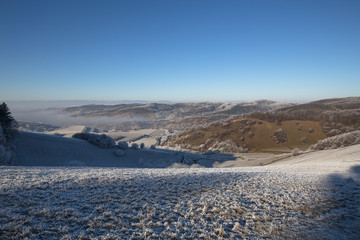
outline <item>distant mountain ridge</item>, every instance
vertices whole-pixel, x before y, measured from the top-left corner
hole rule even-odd
[[[334,122],[339,123],[346,125],[355,125],[360,124],[360,97],[348,97],[346,98],[337,98],[320,100],[307,103],[284,107],[283,108],[275,109],[266,113],[256,112],[248,114],[248,117],[256,118],[264,120],[272,121],[295,120],[312,120],[330,123]]]
[[[277,109],[283,107],[287,107],[297,105],[293,103],[286,103],[267,100],[258,100],[258,101],[235,103],[212,103],[208,102],[200,103],[141,103],[117,104],[112,105],[94,104],[68,107],[62,108],[62,111],[68,113],[74,117],[104,117],[102,116],[111,117],[131,117],[135,118],[139,117],[152,119],[165,120],[172,120],[187,117],[191,117],[210,116],[215,114],[238,115],[250,113],[255,111],[260,112],[265,112]]]

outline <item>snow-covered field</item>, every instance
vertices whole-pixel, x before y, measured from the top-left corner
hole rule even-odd
[[[115,154],[116,150],[112,148],[106,149],[98,147],[83,140],[49,135],[24,132],[20,132],[17,141],[17,156],[14,162],[15,166],[76,166],[109,167],[144,168],[165,168],[181,162],[182,157],[189,161],[198,160],[201,166],[212,167],[214,164],[236,159],[232,154],[222,154],[204,155],[196,153],[174,151],[163,149],[134,149],[130,148],[124,151],[125,156],[119,157]]]
[[[73,134],[81,132],[87,127],[84,125],[75,125],[73,126],[72,126],[55,130],[56,131],[46,132],[46,134],[60,134],[64,136],[65,137],[71,138]]]
[[[135,169],[80,167],[0,167],[0,233],[1,239],[146,239],[239,239],[243,238],[260,239],[272,238],[305,239],[360,239],[360,144],[342,149],[322,151],[303,155],[265,167],[183,169]],[[321,164],[315,164],[318,159]]]

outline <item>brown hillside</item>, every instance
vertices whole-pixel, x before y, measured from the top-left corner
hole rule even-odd
[[[248,115],[247,117],[261,119],[266,121],[275,122],[279,122],[287,120],[305,120],[320,121],[322,124],[335,122],[336,123],[340,123],[346,126],[360,126],[360,97],[351,97],[347,98],[327,99],[313,102],[286,107],[270,112],[263,113],[259,112],[255,112]]]
[[[202,129],[194,130],[185,132],[176,138],[170,140],[170,145],[179,145],[185,148],[200,150],[199,145],[200,147],[203,143],[202,150],[207,150],[213,146],[216,142],[223,142],[229,140],[231,140],[236,143],[239,147],[246,148],[253,152],[258,151],[269,151],[284,148],[290,150],[296,147],[304,149],[322,139],[326,138],[326,134],[322,130],[320,122],[316,121],[294,121],[296,120],[283,121],[280,125],[270,122],[254,119],[238,119],[222,124],[218,123]],[[285,142],[276,143],[273,139],[274,131],[280,129],[280,128],[284,130],[287,136],[287,141]]]
[[[326,134],[322,130],[320,123],[316,121],[300,121],[291,120],[287,121],[283,121],[280,126],[276,124],[264,121],[262,124],[257,124],[253,126],[254,132],[254,137],[247,139],[247,143],[249,147],[252,151],[258,151],[275,148],[287,148],[291,149],[296,148],[300,148],[305,149],[309,146],[316,143],[318,140],[326,138]],[[279,129],[283,129],[287,136],[287,141],[285,142],[276,143],[272,138],[274,131]],[[309,129],[314,129],[310,132]]]

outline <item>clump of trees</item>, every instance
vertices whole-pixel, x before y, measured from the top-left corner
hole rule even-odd
[[[273,135],[272,138],[278,145],[278,143],[287,142],[287,137],[286,132],[282,129],[281,128],[276,130],[275,130]]]
[[[356,130],[358,131],[348,132],[350,133],[345,133],[331,137],[321,140],[319,140],[317,144],[314,145],[309,149],[314,150],[318,150],[335,149],[353,145],[358,144],[360,144],[360,130]]]
[[[131,146],[132,149],[138,149],[139,147],[140,146],[136,143],[132,143]]]
[[[125,151],[126,150],[128,149],[128,143],[124,141],[120,141],[119,143],[118,141],[117,148],[118,148]]]
[[[16,138],[18,125],[16,121],[12,116],[9,108],[6,103],[3,102],[0,106],[0,165],[7,164],[5,165],[11,164],[12,161],[14,157],[15,147],[15,140]]]
[[[250,151],[246,148],[243,148],[237,145],[234,141],[230,140],[228,140],[221,142],[217,142],[210,148],[208,149],[211,151],[216,151],[226,153],[241,153]]]
[[[102,148],[111,148],[115,147],[115,142],[111,137],[107,136],[104,134],[101,135],[89,133],[77,133],[72,136],[74,138],[85,140],[89,142],[90,143]]]

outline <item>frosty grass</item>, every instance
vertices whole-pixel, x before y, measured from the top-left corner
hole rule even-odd
[[[351,179],[335,175],[319,173],[290,172],[286,169],[266,167],[223,169],[129,169],[107,168],[69,167],[0,167],[0,239],[186,239],[235,239],[250,238],[255,239],[278,238],[335,239],[354,239],[360,236],[359,224],[360,186]]]

